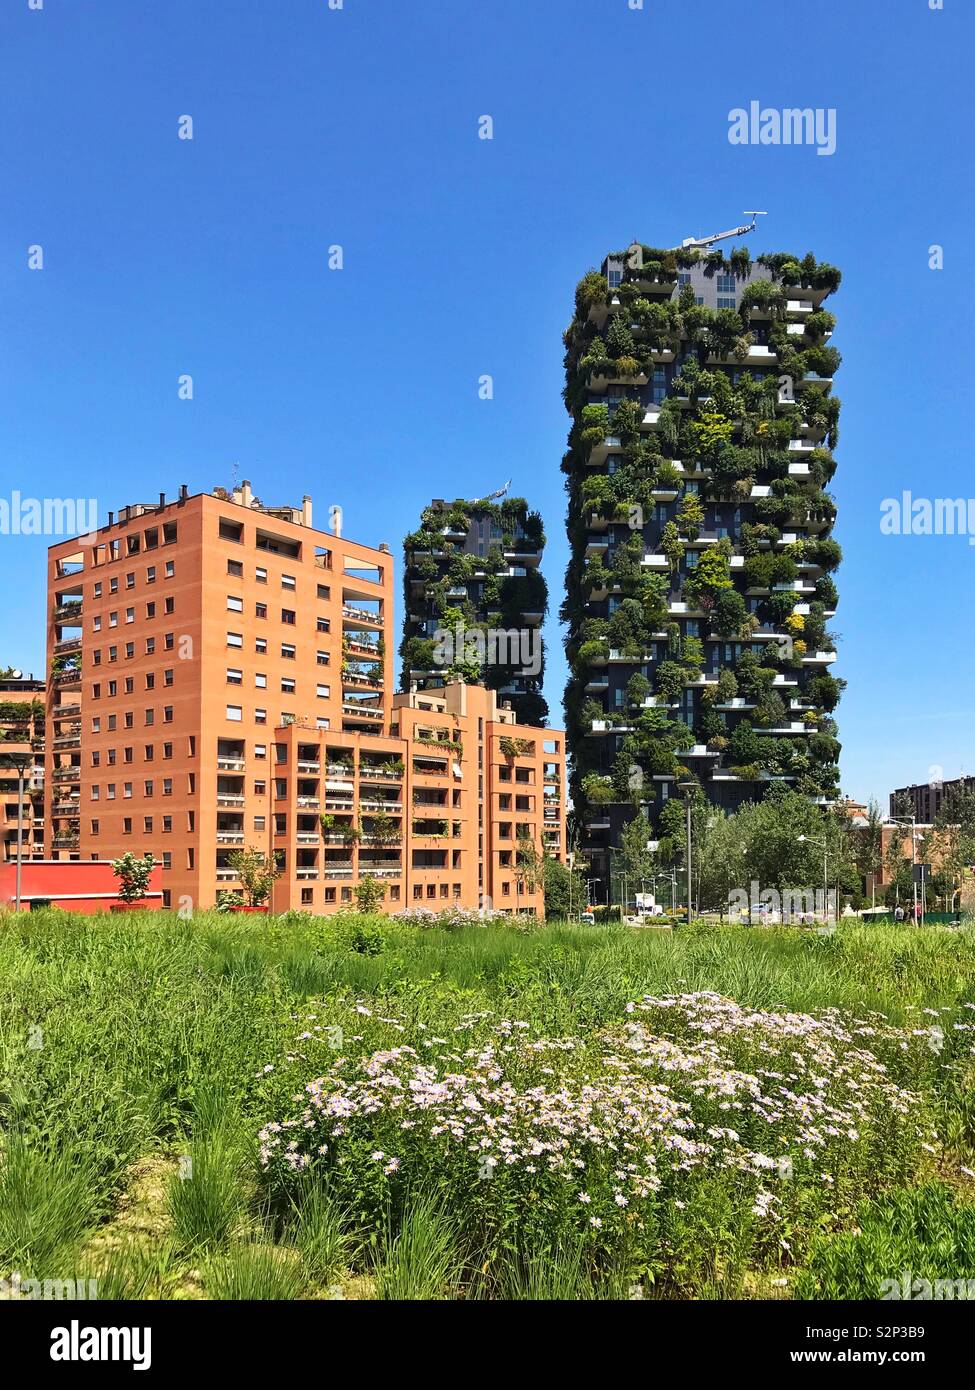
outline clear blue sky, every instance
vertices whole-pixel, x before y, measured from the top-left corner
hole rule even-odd
[[[551,605],[548,698],[558,720],[565,667],[557,619],[565,561],[561,337],[578,277],[633,237],[664,245],[738,224],[745,207],[769,210],[749,249],[810,251],[844,269],[834,341],[846,358],[836,385],[844,403],[838,474],[842,658],[835,670],[850,682],[840,713],[844,790],[862,798],[926,776],[931,765],[975,771],[975,550],[963,538],[881,537],[879,501],[906,488],[925,497],[975,495],[970,455],[973,9],[972,0],[948,0],[939,14],[925,0],[649,1],[637,12],[624,0],[349,0],[336,12],[323,0],[43,0],[4,0],[0,21],[3,211],[0,227],[0,495],[97,496],[101,513],[188,483],[192,492],[232,481],[234,463],[266,501],[291,501],[310,491],[323,524],[328,503],[342,503],[347,536],[395,547],[431,495],[482,495],[509,479],[546,517]],[[45,538],[0,536],[0,660],[39,670],[43,660]],[[727,113],[749,105],[837,108],[838,150],[828,158],[807,147],[731,147]],[[930,244],[945,246],[945,270],[927,269]],[[177,399],[179,374],[193,374],[194,401]],[[44,246],[44,270],[27,270],[27,247]],[[480,374],[494,375],[494,401],[477,399]],[[344,247],[345,269],[327,270],[328,246]],[[477,139],[477,119],[492,115],[495,140]],[[177,139],[178,117],[193,117],[193,142]]]

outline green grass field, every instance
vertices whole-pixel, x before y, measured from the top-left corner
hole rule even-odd
[[[841,926],[832,936],[794,929],[689,927],[670,934],[613,927],[418,929],[375,918],[273,920],[202,913],[189,923],[161,914],[85,917],[46,912],[0,918],[0,1277],[27,1280],[97,1279],[99,1298],[704,1298],[877,1296],[885,1278],[975,1279],[975,933],[931,928]]]

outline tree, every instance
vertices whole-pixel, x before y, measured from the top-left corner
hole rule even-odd
[[[961,888],[966,869],[975,862],[975,794],[964,789],[948,788],[934,820],[933,848],[937,853],[940,871],[950,882],[950,910],[954,909],[954,900]]]
[[[564,863],[547,854],[543,861],[545,914],[548,919],[574,917],[586,909],[587,903],[586,877],[577,869],[570,870]]]
[[[699,534],[704,521],[705,514],[700,499],[696,493],[685,491],[676,518],[677,527],[680,533],[687,536],[691,540],[695,540]]]
[[[647,849],[647,843],[654,838],[651,826],[645,813],[641,811],[622,830],[620,840],[620,850],[617,862],[620,873],[637,882],[648,879],[652,880],[655,872],[654,854]],[[628,885],[627,897],[635,890]]]
[[[542,886],[544,878],[543,860],[531,836],[523,835],[518,837],[518,846],[516,852],[515,877],[527,892],[534,893]]]
[[[856,839],[854,853],[857,868],[864,881],[864,890],[869,882],[875,893],[875,885],[883,866],[883,855],[882,844],[884,817],[878,802],[872,798],[868,803],[866,825],[859,829]]]
[[[353,889],[359,911],[363,913],[371,913],[376,911],[385,897],[386,889],[382,882],[374,876],[365,875]]]
[[[269,897],[273,884],[279,872],[275,863],[266,856],[264,852],[254,847],[231,851],[227,857],[228,866],[234,870],[241,882],[248,906],[255,907],[263,905]]]
[[[111,867],[119,883],[118,896],[121,901],[128,904],[144,899],[148,890],[151,875],[155,865],[154,856],[148,852],[141,858],[136,857],[130,850],[118,859],[112,861]]]

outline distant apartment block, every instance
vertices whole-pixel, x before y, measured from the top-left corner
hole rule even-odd
[[[3,841],[1,862],[10,863],[17,859],[18,832],[21,838],[21,860],[38,860],[44,858],[45,838],[43,791],[45,754],[44,743],[44,682],[31,676],[12,673],[0,676],[0,831]],[[24,796],[18,813],[19,768],[24,770]]]
[[[889,800],[889,814],[900,818],[913,816],[919,824],[930,825],[936,818],[944,803],[958,796],[975,794],[975,776],[962,776],[955,779],[906,786],[891,792]]]
[[[393,624],[393,559],[387,547],[371,548],[313,528],[311,499],[298,508],[263,506],[245,481],[233,494],[221,490],[126,507],[92,538],[58,543],[49,552],[49,598],[47,739],[52,761],[46,804],[53,856],[87,860],[150,851],[161,861],[164,906],[208,906],[239,883],[230,858],[236,850],[255,846],[278,863],[272,907],[327,911],[354,902],[354,888],[367,875],[383,881],[387,911],[415,904],[479,906],[488,897],[513,911],[542,911],[525,838],[538,852],[564,847],[564,752],[561,734],[516,727],[511,711],[498,710],[493,692],[457,685],[425,697],[393,695],[392,657],[386,641]]]
[[[544,668],[542,625],[548,605],[547,587],[540,569],[545,542],[541,518],[522,498],[472,501],[435,499],[422,513],[420,528],[404,539],[404,607],[401,680],[403,689],[433,690],[458,677],[479,681],[494,691],[523,724],[543,724],[549,712],[542,695]]]

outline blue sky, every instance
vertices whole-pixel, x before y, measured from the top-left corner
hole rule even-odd
[[[97,497],[101,516],[127,502],[232,482],[235,463],[266,502],[315,497],[319,522],[340,502],[347,536],[397,546],[430,496],[482,495],[508,480],[545,515],[552,608],[547,696],[558,720],[566,668],[557,619],[564,565],[562,339],[578,277],[633,237],[663,246],[738,224],[746,207],[769,210],[749,249],[812,251],[844,269],[833,342],[845,355],[836,388],[844,403],[837,476],[841,659],[835,670],[850,683],[839,712],[844,790],[863,798],[927,776],[931,766],[975,772],[974,550],[964,537],[881,536],[880,501],[905,489],[926,497],[975,496],[969,452],[971,181],[973,7],[968,0],[854,0],[647,1],[635,12],[625,0],[391,0],[206,0],[133,5],[130,0],[5,0],[0,19],[0,142],[4,192],[0,234],[0,496]],[[43,664],[45,538],[0,535],[0,660],[38,671]],[[838,151],[728,144],[728,112],[755,99],[764,106],[836,108]],[[177,139],[179,116],[193,116],[194,140]],[[928,269],[930,245],[944,246],[945,269]],[[494,140],[477,139],[479,116],[494,118]],[[44,270],[27,269],[30,245],[43,246]],[[480,375],[494,376],[494,400],[478,399]],[[193,374],[194,400],[177,398],[182,373]],[[343,246],[344,269],[328,271],[331,244]]]

